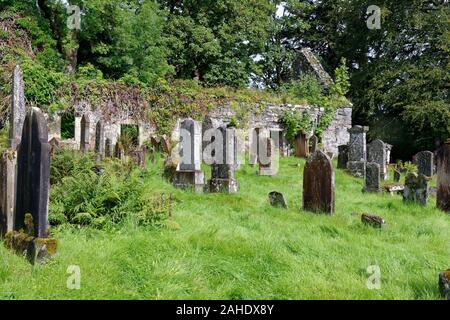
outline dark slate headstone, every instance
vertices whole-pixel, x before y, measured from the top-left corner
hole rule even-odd
[[[416,166],[417,164],[419,174],[423,174],[429,177],[433,176],[434,166],[434,155],[432,152],[428,151],[424,151],[417,153],[414,158],[415,162]]]
[[[380,168],[380,178],[383,180],[387,180],[388,176],[387,166],[386,153],[386,147],[384,142],[378,139],[379,140],[375,140],[369,144],[368,148],[367,157],[367,161],[379,164]]]
[[[23,127],[26,114],[24,88],[23,75],[20,67],[17,65],[13,71],[12,92],[12,102],[10,114],[10,121],[9,144],[11,149],[15,150],[20,142]]]
[[[97,123],[96,128],[95,147],[95,151],[102,159],[105,155],[105,130],[103,122],[100,119]]]
[[[88,152],[90,148],[90,121],[88,115],[84,114],[81,120],[81,131],[80,146],[80,150],[84,153]]]
[[[279,192],[273,191],[274,192],[270,192],[269,195],[268,194],[270,204],[274,207],[278,207],[287,209],[287,204],[286,202],[283,194]]]
[[[437,198],[437,207],[443,211],[450,212],[450,140],[440,148],[437,153],[437,180],[438,185]]]
[[[409,201],[416,202],[422,205],[426,205],[428,201],[429,193],[428,184],[429,178],[422,174],[409,173],[405,180],[405,188],[403,194],[403,201]]]
[[[363,190],[365,192],[381,192],[380,170],[380,166],[378,163],[370,162],[366,164],[365,186]]]
[[[258,148],[259,142],[259,134],[262,129],[263,128],[255,128],[251,130],[251,136],[249,158],[249,164],[250,166],[254,166],[257,164],[258,160],[258,152],[259,146]]]
[[[304,169],[303,192],[303,207],[305,211],[321,212],[329,214],[334,214],[335,210],[335,173],[331,161],[326,154],[319,150],[308,158]]]
[[[338,168],[341,169],[347,169],[348,155],[348,145],[341,145],[339,146],[338,147]]]
[[[18,164],[17,187],[15,229],[17,231],[25,228],[25,216],[28,212],[32,215],[34,226],[34,236],[42,238],[46,238],[49,225],[48,220],[48,208],[50,181],[50,155],[51,147],[48,141],[48,136],[46,120],[42,112],[38,108],[33,108],[32,113],[27,115],[24,123],[22,137],[18,152]]]

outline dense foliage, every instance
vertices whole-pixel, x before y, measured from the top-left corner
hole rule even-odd
[[[166,109],[168,105],[180,114],[191,112],[195,115],[208,107],[210,100],[203,97],[221,96],[221,89],[214,95],[203,87],[228,86],[237,89],[253,86],[271,89],[280,101],[295,98],[328,108],[324,122],[334,113],[329,106],[337,104],[321,98],[321,89],[303,75],[299,80],[293,67],[300,48],[310,47],[319,55],[324,66],[331,75],[335,69],[335,84],[329,93],[336,101],[346,94],[354,104],[354,123],[372,126],[370,135],[395,145],[394,158],[407,158],[420,149],[433,149],[450,136],[449,74],[450,68],[450,6],[447,0],[432,1],[422,0],[377,1],[381,11],[381,29],[368,29],[367,20],[374,12],[366,12],[372,1],[366,0],[252,0],[248,1],[230,0],[201,1],[185,0],[70,0],[70,4],[81,8],[81,30],[67,28],[67,20],[72,14],[66,1],[48,0],[0,0],[1,24],[15,23],[14,34],[0,31],[1,79],[7,78],[13,62],[19,62],[24,66],[27,85],[27,100],[50,110],[65,108],[80,95],[101,102],[103,92],[128,92],[117,84],[132,87],[133,95],[126,98],[144,106],[143,100],[157,108],[151,112],[156,118],[169,121],[168,132],[172,120]],[[172,89],[180,79],[190,84],[187,89]],[[8,81],[0,81],[0,92],[6,97],[8,90]],[[257,97],[254,102],[259,102],[259,94],[254,91],[248,95]],[[187,99],[190,108],[182,107]],[[201,95],[194,99],[191,92]],[[26,46],[28,39],[33,48]]]

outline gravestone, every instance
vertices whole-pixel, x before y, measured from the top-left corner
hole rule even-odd
[[[424,151],[417,153],[414,157],[415,160],[414,164],[416,164],[418,168],[418,173],[429,177],[433,176],[434,166],[434,155],[432,152],[428,151]]]
[[[438,186],[437,197],[437,207],[443,211],[450,212],[450,140],[440,148],[437,153],[437,182]]]
[[[309,144],[309,138],[308,140],[307,135],[305,132],[301,131],[295,136],[294,145],[295,152],[295,156],[301,158],[306,158],[310,155]]]
[[[262,129],[263,128],[255,128],[251,130],[251,135],[250,133],[251,138],[250,141],[249,164],[250,166],[254,166],[258,163],[258,159],[259,139],[259,134]]]
[[[34,236],[41,238],[46,238],[49,225],[48,220],[48,210],[50,179],[50,154],[51,148],[48,142],[48,134],[46,121],[42,112],[38,108],[33,108],[32,113],[26,116],[22,135],[22,139],[18,151],[18,161],[17,190],[16,202],[15,225],[15,230],[18,231],[25,228],[25,215],[30,213],[32,217],[34,225]]]
[[[112,145],[111,139],[107,138],[105,140],[105,156],[109,158],[112,158],[114,155],[114,151]]]
[[[90,149],[90,121],[88,115],[84,114],[81,120],[81,131],[80,146],[80,150],[84,153],[88,152]]]
[[[201,159],[202,137],[201,126],[198,122],[191,119],[186,119],[180,122],[180,162],[173,177],[173,185],[177,188],[185,189],[193,187],[198,192],[202,192],[204,185],[204,174],[201,170]]]
[[[315,135],[314,135],[310,138],[309,142],[310,140],[310,153],[313,153],[317,151],[319,142],[319,138]]]
[[[303,209],[307,211],[320,212],[330,214],[334,214],[335,210],[335,173],[331,161],[326,154],[319,150],[314,153],[313,155],[308,158],[304,169],[303,190]]]
[[[376,192],[381,192],[381,185],[380,170],[380,166],[378,163],[370,162],[366,164],[365,185],[363,192],[375,193]]]
[[[21,139],[24,122],[26,114],[25,102],[24,87],[23,76],[21,68],[17,65],[13,71],[12,92],[12,103],[10,113],[9,145],[11,149],[15,150],[19,144]]]
[[[277,148],[276,137],[272,135],[278,133],[267,129],[262,129],[264,130],[260,130],[258,137],[259,137],[258,150],[258,162],[259,166],[258,175],[263,176],[273,176],[277,174],[279,156],[279,152],[277,152]]]
[[[361,170],[365,170],[365,163],[367,160],[367,156],[366,135],[369,129],[368,127],[359,126],[355,126],[348,130],[350,134],[350,141],[348,147],[348,158],[347,169],[349,170],[350,174],[356,177],[364,177],[365,172],[361,172]]]
[[[220,127],[215,130],[215,140],[216,144],[215,153],[213,156],[213,162],[211,166],[211,178],[209,182],[209,191],[215,193],[220,192],[233,193],[237,193],[238,189],[238,184],[234,177],[236,142],[235,144],[236,133],[236,129],[228,129],[224,127]]]
[[[283,194],[279,192],[273,191],[274,192],[270,192],[268,196],[269,197],[269,201],[271,205],[271,206],[276,207],[283,208],[287,209],[288,208]]]
[[[347,169],[348,155],[348,145],[341,145],[339,146],[338,147],[338,168],[341,169]]]
[[[386,147],[384,142],[378,139],[379,140],[375,140],[369,144],[368,148],[367,161],[379,164],[380,168],[380,177],[383,181],[388,179],[388,175],[386,155]]]
[[[138,147],[130,152],[130,156],[134,163],[142,169],[145,169],[146,167],[146,162],[147,148],[144,144],[142,147]]]
[[[428,201],[429,193],[428,186],[429,178],[422,174],[409,173],[405,180],[405,188],[403,192],[403,201],[410,201],[418,203],[422,205],[426,205]]]
[[[96,128],[95,147],[95,151],[99,158],[99,160],[103,159],[105,156],[105,128],[103,123],[100,119],[97,123]]]
[[[376,228],[381,228],[386,224],[385,220],[381,217],[365,213],[363,215],[362,213],[361,219],[362,223],[373,227]]]

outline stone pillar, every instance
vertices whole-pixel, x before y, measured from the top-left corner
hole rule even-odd
[[[1,160],[0,167],[1,178],[0,191],[0,210],[1,214],[0,219],[0,235],[1,235],[14,230],[15,205],[16,187],[16,175],[17,153],[18,152],[10,150],[3,153]]]
[[[450,138],[438,151],[437,154],[437,172],[438,180],[437,203],[437,207],[442,210],[450,213]]]
[[[259,138],[259,134],[262,129],[263,128],[255,128],[251,130],[250,137],[250,145],[249,156],[250,154],[249,161],[249,165],[251,166],[255,166],[258,162],[258,152]]]
[[[20,143],[20,141],[22,134],[22,130],[26,114],[25,102],[24,93],[24,88],[23,75],[20,67],[17,65],[14,70],[13,74],[12,89],[12,104],[10,114],[10,124],[9,141],[9,145],[11,149],[15,150]]]
[[[325,153],[319,150],[315,152],[312,156],[308,158],[304,169],[303,186],[303,210],[329,214],[334,214],[335,210],[335,173],[330,159]]]
[[[32,113],[26,116],[21,142],[18,151],[18,159],[17,194],[16,199],[15,230],[25,229],[25,215],[29,213],[32,215],[34,226],[34,236],[41,238],[45,238],[48,236],[47,231],[49,227],[48,218],[48,208],[50,181],[50,154],[51,148],[48,142],[48,134],[46,121],[42,112],[38,108],[33,108]]]
[[[80,150],[84,153],[88,152],[90,149],[90,121],[89,116],[86,114],[82,117],[80,125],[81,127],[80,146]]]

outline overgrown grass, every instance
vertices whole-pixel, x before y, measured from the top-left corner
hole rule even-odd
[[[293,158],[281,159],[281,169],[278,177],[257,177],[255,168],[245,166],[237,175],[241,189],[237,195],[212,194],[198,194],[188,191],[175,190],[161,178],[160,168],[151,167],[143,183],[147,193],[172,192],[177,200],[173,216],[164,228],[142,227],[128,220],[121,228],[113,230],[100,230],[63,225],[53,230],[59,242],[58,256],[46,265],[32,267],[23,259],[0,247],[0,298],[5,299],[280,299],[439,299],[437,281],[438,273],[450,267],[450,215],[435,209],[435,199],[425,208],[412,204],[403,204],[400,196],[362,194],[363,181],[351,177],[342,171],[337,170],[337,211],[335,216],[318,215],[301,211],[303,162]],[[352,212],[368,212],[383,216],[387,222],[387,228],[380,230],[364,226]],[[270,208],[266,194],[274,190],[282,191],[288,200],[289,210]],[[81,290],[70,290],[65,286],[69,275],[66,271],[69,265],[78,265],[81,269]],[[381,267],[381,290],[369,290],[366,285],[369,275],[366,271],[371,264]]]

